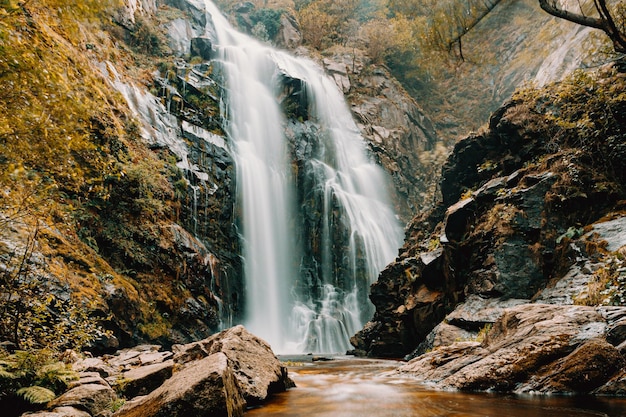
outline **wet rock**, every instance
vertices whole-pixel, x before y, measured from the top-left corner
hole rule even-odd
[[[550,365],[545,372],[540,372],[528,382],[517,388],[516,392],[569,393],[589,393],[606,383],[607,379],[616,374],[624,366],[624,359],[614,346],[601,339],[593,339],[584,343],[572,353]]]
[[[244,401],[238,388],[236,380],[230,367],[226,355],[220,352],[196,361],[175,374],[161,386],[146,396],[140,397],[127,403],[113,415],[117,417],[181,417],[198,415],[209,415],[217,417],[231,417],[242,416],[244,411]]]
[[[198,56],[207,61],[211,60],[214,56],[212,39],[204,37],[197,37],[192,39],[191,40],[190,49],[190,53],[194,56]]]

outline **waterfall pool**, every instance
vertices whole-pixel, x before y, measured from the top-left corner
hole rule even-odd
[[[264,406],[251,409],[245,413],[246,417],[437,417],[562,417],[604,416],[609,417],[626,416],[626,398],[618,398],[563,396],[530,396],[478,393],[467,393],[432,391],[408,377],[391,374],[398,365],[398,361],[337,357],[332,360],[312,362],[312,357],[301,356],[297,357],[280,357],[289,366],[289,374],[298,387],[276,395]]]

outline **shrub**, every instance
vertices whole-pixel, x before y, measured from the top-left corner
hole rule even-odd
[[[278,33],[281,24],[280,19],[283,13],[283,10],[260,8],[262,9],[257,9],[251,13],[250,18],[254,27],[259,26],[258,31],[263,31],[260,27],[263,27],[268,39],[274,39]]]
[[[69,382],[78,378],[77,374],[71,370],[71,367],[58,360],[52,350],[44,349],[45,350],[19,351],[12,354],[0,351],[0,404],[11,399],[20,398],[28,404],[44,404],[50,401],[67,389]],[[24,404],[20,404],[23,409],[28,407]]]

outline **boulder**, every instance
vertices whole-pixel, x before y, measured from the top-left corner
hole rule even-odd
[[[117,398],[114,390],[107,385],[103,385],[99,383],[81,385],[71,389],[60,396],[47,405],[49,408],[54,409],[64,407],[72,407],[81,410],[87,411],[90,415],[95,416],[108,409]]]
[[[158,352],[160,345],[140,345],[135,347],[118,351],[115,356],[104,357],[109,365],[116,368],[128,368],[140,365],[144,363],[141,358],[146,355],[156,355],[161,358],[168,353]],[[150,361],[155,361],[151,357]]]
[[[141,395],[145,395],[157,388],[165,381],[172,376],[174,365],[173,359],[162,363],[157,363],[138,367],[125,372],[121,376],[121,381],[116,388],[126,397],[129,398]]]
[[[175,374],[161,386],[149,394],[130,401],[114,414],[114,417],[182,417],[195,416],[234,417],[243,416],[245,402],[237,385],[236,379],[229,365],[227,356],[223,353],[219,352],[193,362]]]
[[[261,339],[248,332],[243,326],[239,325],[221,332],[213,336],[201,341],[181,346],[174,346],[174,363],[185,364],[216,353],[223,353],[228,360],[246,403],[250,405],[257,404],[263,401],[272,393],[284,391],[294,385],[287,375],[287,370],[276,357],[267,343]]]
[[[69,389],[82,385],[93,384],[97,384],[105,386],[109,386],[108,382],[104,379],[102,377],[98,372],[79,372],[79,379],[75,381],[70,382],[68,386]]]
[[[77,372],[82,373],[96,373],[102,377],[102,378],[106,378],[119,373],[117,368],[107,363],[104,359],[99,357],[93,358],[86,358],[78,361],[72,364],[72,369]]]
[[[598,308],[582,306],[562,306],[539,304],[522,304],[505,309],[482,342],[474,341],[456,342],[421,355],[399,368],[398,372],[411,374],[420,380],[440,389],[480,390],[552,393],[590,393],[605,384],[622,369],[624,361],[617,349],[603,339],[608,324]]]
[[[548,366],[544,372],[540,372],[516,390],[519,392],[569,393],[588,393],[607,382],[607,378],[617,373],[624,364],[624,359],[614,346],[601,339],[593,339],[584,343],[569,355]]]

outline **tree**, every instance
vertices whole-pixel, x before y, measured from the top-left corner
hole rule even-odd
[[[328,36],[334,25],[334,19],[327,13],[323,9],[317,2],[308,5],[300,11],[299,16],[300,24],[304,41],[313,48],[320,50],[323,48],[324,41]]]
[[[453,48],[458,48],[458,58],[464,62],[463,45],[463,37],[468,33],[477,25],[499,4],[501,0],[452,0],[450,1],[436,2],[433,6],[430,12],[430,19],[429,26],[427,30],[426,43],[430,48],[452,52]]]
[[[567,6],[560,1],[552,0],[539,0],[539,4],[543,10],[552,15],[581,25],[601,30],[609,37],[613,44],[614,50],[618,53],[626,53],[626,2],[621,1],[615,2],[608,2],[605,0],[594,0],[593,4],[596,16],[586,15],[580,8],[576,11],[567,8]],[[613,3],[612,5],[606,3]]]

